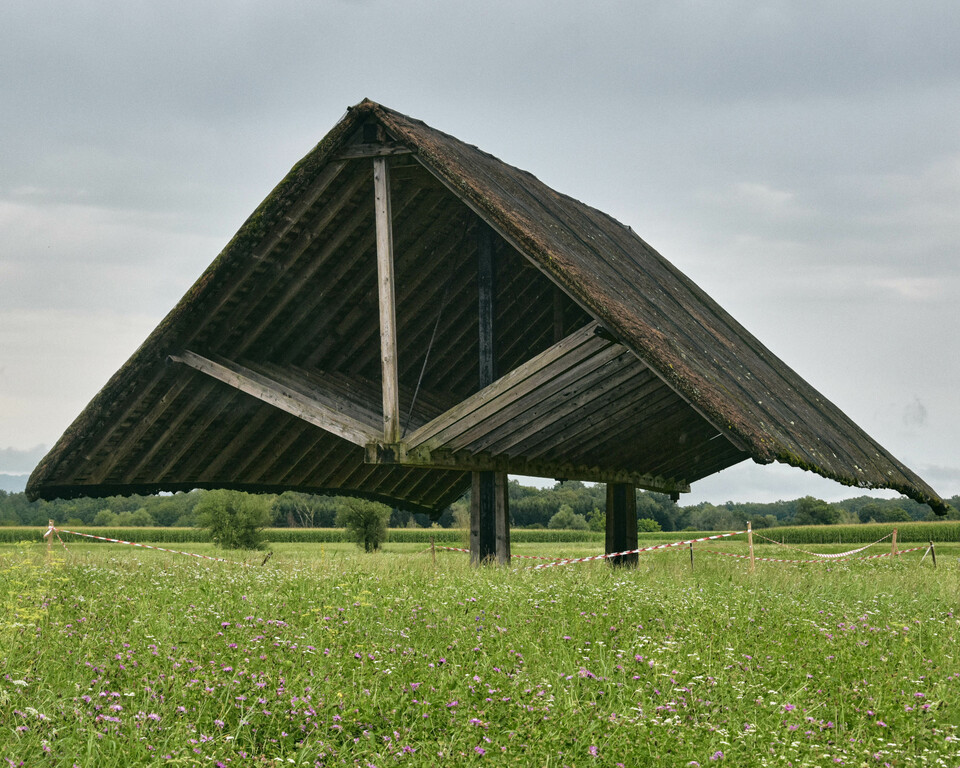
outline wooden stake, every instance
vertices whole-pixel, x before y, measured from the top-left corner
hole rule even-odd
[[[54,535],[55,523],[52,519],[48,521],[47,550],[48,559],[52,553],[52,543]]]
[[[690,562],[691,566],[691,571],[695,570],[694,569],[694,555],[693,542],[691,541],[689,545]]]
[[[895,527],[892,534],[891,555],[897,555],[898,552],[897,547],[897,530]]]
[[[436,566],[436,558],[435,541],[435,537],[431,535],[430,542],[430,546],[432,558],[433,565]]]
[[[748,544],[749,548],[750,570],[751,574],[755,572],[755,563],[753,539],[752,528],[752,524],[748,520],[747,524]]]
[[[398,442],[400,434],[395,294],[391,200],[390,195],[389,168],[386,157],[377,157],[373,159],[374,169],[375,207],[381,341],[383,417],[384,425],[384,441],[389,444]]]
[[[932,559],[933,567],[936,568],[936,559],[935,546],[932,540],[929,543],[929,549]]]

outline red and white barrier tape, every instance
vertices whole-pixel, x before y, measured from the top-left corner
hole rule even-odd
[[[890,552],[869,556],[862,558],[856,558],[863,560],[895,556],[906,553],[920,550],[925,548],[929,549],[929,545],[899,550],[896,552]]]
[[[51,527],[44,535],[45,538],[52,533],[57,533],[61,532],[113,543],[118,543],[143,548],[189,556],[200,559],[205,559],[218,562],[230,563],[247,567],[253,567],[251,564],[242,562],[229,560],[195,553],[180,551],[138,543],[99,536],[91,534],[55,528]]]
[[[57,539],[65,551],[69,551],[62,539],[59,535],[59,532],[54,527],[51,527],[43,534],[43,538],[48,538],[52,534],[56,534]]]
[[[621,552],[604,554],[580,558],[564,559],[542,564],[530,567],[534,569],[543,569],[555,566],[592,561],[664,549],[745,534],[747,531],[737,531],[689,540],[675,542]]]
[[[854,550],[842,553],[832,553],[826,554],[807,551],[794,546],[777,541],[756,532],[753,534],[758,538],[763,539],[771,543],[809,555],[820,558],[829,559],[838,559],[848,557],[854,554],[864,551],[874,545],[882,542],[886,539],[892,537],[892,531],[876,541]]]
[[[762,557],[754,557],[755,561],[785,563],[803,563],[824,564],[828,561],[820,560],[801,560],[781,559]],[[918,547],[900,550],[895,553],[890,552],[859,558],[853,558],[853,561],[882,558],[917,551],[925,547]],[[720,555],[743,559],[749,559],[750,555],[744,554],[721,552],[713,550],[702,550],[709,553]]]

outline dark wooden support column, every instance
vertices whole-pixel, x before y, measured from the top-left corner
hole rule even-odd
[[[636,511],[636,489],[632,483],[607,483],[605,554],[632,550],[638,548],[637,516]],[[633,554],[616,558],[610,558],[611,564],[617,566],[635,566],[638,562],[638,554]]]
[[[506,473],[487,471],[472,473],[471,510],[471,560],[475,565],[495,558],[499,564],[507,564],[510,559],[508,484]],[[495,291],[494,233],[489,226],[481,222],[478,231],[478,309],[479,329],[478,344],[479,350],[478,385],[482,388],[492,383],[496,379],[494,338]]]

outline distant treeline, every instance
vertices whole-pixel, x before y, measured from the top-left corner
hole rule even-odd
[[[857,524],[872,522],[888,523],[938,519],[929,508],[904,497],[890,500],[864,496],[832,504],[811,497],[771,503],[734,503],[679,506],[664,495],[640,491],[637,495],[637,512],[641,530],[733,530],[750,521],[755,529],[791,525]],[[0,490],[0,526],[43,525],[51,518],[60,526],[72,525],[190,527],[196,524],[194,510],[205,491],[153,496],[140,495],[29,502],[23,493],[10,493]],[[516,527],[604,531],[606,486],[567,481],[546,489],[523,486],[514,480],[509,483],[509,499],[512,522]],[[287,492],[271,497],[272,525],[281,528],[333,528],[342,497]],[[435,517],[399,508],[392,509],[389,525],[393,528],[426,528],[436,524],[444,529],[466,524],[469,514],[469,499],[466,495]],[[952,498],[950,519],[959,519],[960,496]]]

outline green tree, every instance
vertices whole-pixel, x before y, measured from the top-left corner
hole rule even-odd
[[[807,495],[797,501],[796,512],[793,522],[796,525],[828,525],[835,524],[839,521],[840,515],[839,511],[824,501]]]
[[[196,506],[195,513],[199,525],[209,531],[211,540],[219,546],[231,549],[261,549],[265,545],[263,528],[271,522],[271,504],[268,497],[227,490],[215,490],[206,492]]]
[[[649,518],[640,518],[637,522],[639,532],[658,532],[662,530],[661,526],[657,521]]]
[[[587,518],[587,520],[590,530],[601,532],[605,531],[606,525],[606,513],[595,507]]]
[[[378,550],[387,537],[387,526],[392,510],[384,504],[362,499],[344,498],[336,518],[338,526],[345,528],[348,534],[356,542],[358,547],[362,548],[367,552],[372,552]]]
[[[117,523],[118,516],[109,509],[104,509],[98,512],[97,512],[93,520],[93,525],[98,526],[115,526]]]
[[[549,521],[548,526],[551,529],[589,530],[589,525],[585,517],[574,512],[571,506],[564,504],[560,506],[557,513],[552,516]]]

